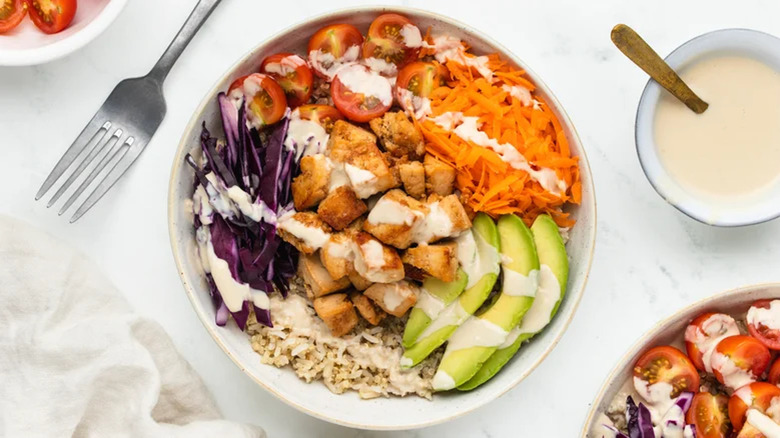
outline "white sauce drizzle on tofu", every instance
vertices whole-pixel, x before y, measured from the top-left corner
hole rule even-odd
[[[345,167],[343,163],[331,161],[328,157],[327,162],[330,172],[329,185],[328,189],[330,193],[337,188],[343,186],[349,186],[350,184],[349,178],[345,170]]]
[[[453,224],[447,212],[440,207],[438,201],[428,205],[429,212],[422,221],[416,223],[412,230],[412,241],[416,243],[428,243],[436,238],[447,237],[452,235]]]
[[[385,265],[384,250],[382,244],[375,240],[370,240],[360,245],[360,247],[367,270],[368,271],[381,269]]]
[[[760,308],[751,306],[747,313],[747,318],[746,316],[747,323],[752,324],[757,327],[763,325],[771,329],[776,330],[780,329],[780,300],[772,300],[769,305],[769,308]]]
[[[288,214],[281,217],[279,221],[278,227],[283,230],[302,240],[306,245],[314,249],[319,249],[329,241],[331,234],[315,226],[309,226],[295,219],[293,214]]]
[[[405,206],[394,200],[382,196],[368,214],[367,221],[372,224],[405,225],[411,226],[422,217],[422,213]]]
[[[530,271],[528,276],[522,274],[516,271],[510,269],[504,266],[502,270],[503,275],[502,292],[508,295],[513,296],[535,297],[539,286],[539,270],[534,269]]]
[[[405,301],[406,295],[402,293],[401,288],[408,287],[403,281],[385,288],[385,292],[383,296],[383,302],[387,310],[393,312]]]
[[[369,171],[352,165],[348,163],[343,166],[347,176],[353,189],[358,197],[362,199],[367,198],[378,192],[374,184],[378,178],[376,175]]]

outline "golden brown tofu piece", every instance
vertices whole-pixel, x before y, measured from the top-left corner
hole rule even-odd
[[[402,110],[395,112],[387,112],[382,117],[372,119],[369,123],[371,129],[377,136],[381,144],[388,152],[397,157],[408,157],[412,160],[420,160],[425,154],[425,148],[422,134]]]
[[[437,194],[445,197],[453,192],[456,174],[455,169],[431,155],[432,154],[426,154],[423,162],[426,182],[426,190],[428,194]]]
[[[425,172],[423,164],[417,161],[411,161],[413,162],[403,163],[398,165],[400,179],[407,194],[412,197],[419,199],[423,198],[425,194]]]
[[[325,323],[329,328],[333,336],[340,337],[350,332],[358,324],[358,317],[353,305],[345,293],[340,293],[317,298],[313,301],[315,312]]]
[[[354,288],[359,291],[364,291],[374,283],[368,280],[363,277],[353,268],[348,274],[348,278]]]
[[[472,224],[464,207],[456,195],[451,194],[438,201],[438,205],[448,216],[452,224],[451,232],[448,237],[454,236],[465,230],[471,228]]]
[[[301,252],[307,254],[311,254],[322,247],[328,241],[333,230],[316,213],[307,211],[305,212],[297,212],[290,214],[281,217],[278,224],[277,231],[281,238],[292,245]]]
[[[330,239],[322,248],[319,252],[321,262],[333,279],[341,279],[347,276],[354,269],[352,260],[353,256],[353,242],[350,234],[346,232],[333,233]]]
[[[404,278],[404,270],[400,257],[395,249],[382,243],[369,234],[364,232],[358,232],[354,238],[354,267],[358,274],[367,280],[378,283],[391,283],[400,280]]]
[[[368,298],[359,292],[350,292],[350,298],[353,304],[357,309],[359,314],[371,324],[375,326],[379,324],[387,315],[383,310],[379,308]]]
[[[454,241],[449,243],[425,245],[420,245],[406,250],[402,257],[403,263],[421,269],[431,276],[439,279],[445,282],[451,282],[455,280],[458,266],[456,247]]]
[[[377,283],[373,285],[364,292],[364,295],[372,300],[381,308],[386,312],[397,317],[402,317],[417,301],[420,288],[411,282],[405,281],[399,281],[394,283],[384,284]]]
[[[301,211],[314,207],[327,197],[331,170],[328,160],[322,153],[310,156],[306,156],[301,159],[300,164],[301,173],[292,181],[291,188],[295,209]]]
[[[336,121],[329,142],[330,157],[334,162],[343,164],[345,173],[353,189],[359,198],[364,199],[376,193],[382,192],[399,185],[401,181],[397,181],[390,169],[389,163],[376,144],[376,138],[370,133],[345,121]]]
[[[353,189],[347,186],[340,186],[330,192],[324,200],[319,205],[317,212],[320,218],[334,229],[339,231],[344,229],[356,219],[365,213],[368,209],[365,203],[357,197]]]
[[[307,286],[307,293],[312,299],[327,295],[337,291],[345,289],[350,286],[350,282],[348,278],[344,277],[337,280],[333,279],[321,262],[319,257],[315,254],[308,255],[304,254],[299,255],[298,273],[303,279]]]
[[[363,229],[384,243],[402,249],[409,247],[413,242],[415,228],[425,217],[428,213],[428,209],[425,204],[407,195],[403,191],[395,189],[384,194],[372,209],[363,225]]]

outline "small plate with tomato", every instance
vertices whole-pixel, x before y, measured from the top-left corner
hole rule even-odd
[[[42,64],[65,56],[82,47],[102,33],[114,20],[125,6],[128,0],[0,0],[0,66],[21,66]]]
[[[655,427],[655,437],[659,437],[659,419],[669,419],[668,408],[677,400],[685,399],[678,414],[680,427],[693,429],[697,438],[760,437],[769,436],[757,429],[765,426],[780,430],[780,416],[777,408],[780,402],[780,282],[742,287],[700,301],[678,312],[660,323],[640,339],[623,358],[607,379],[592,407],[582,432],[582,437],[622,436],[614,429],[625,429],[620,414],[626,404],[628,429],[643,430],[643,421],[649,429]]]

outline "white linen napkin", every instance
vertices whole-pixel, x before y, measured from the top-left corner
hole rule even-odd
[[[86,258],[65,247],[50,236],[15,220],[0,216],[0,375],[0,437],[13,437],[241,437],[264,438],[265,434],[262,428],[223,421],[210,395],[195,372],[179,354],[161,326],[134,313],[120,294]]]

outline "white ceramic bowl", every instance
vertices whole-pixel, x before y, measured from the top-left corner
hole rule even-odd
[[[431,13],[414,9],[364,7],[324,15],[290,28],[256,47],[229,70],[206,95],[194,114],[184,133],[173,164],[169,193],[169,229],[173,253],[186,292],[205,327],[228,356],[259,385],[285,402],[310,415],[335,423],[357,428],[374,429],[409,429],[441,423],[473,410],[495,399],[519,383],[543,360],[559,340],[569,323],[582,296],[592,259],[596,222],[596,209],[590,169],[581,143],[571,123],[558,102],[538,76],[503,47],[462,23]],[[191,214],[185,206],[193,191],[194,175],[184,161],[185,153],[199,149],[200,124],[205,120],[210,129],[220,127],[216,95],[238,77],[255,70],[265,56],[278,52],[304,52],[308,38],[317,30],[327,24],[343,22],[351,23],[365,33],[372,19],[384,11],[396,11],[407,16],[422,29],[432,26],[433,32],[446,32],[462,38],[470,44],[476,52],[499,52],[507,59],[527,71],[538,87],[538,91],[559,117],[574,154],[580,157],[583,197],[582,205],[571,210],[578,222],[571,232],[568,247],[571,263],[568,291],[558,314],[547,328],[531,342],[493,379],[475,391],[437,395],[430,401],[415,397],[360,400],[355,393],[334,395],[320,383],[308,384],[298,379],[290,369],[280,369],[261,364],[258,356],[251,348],[248,337],[231,322],[225,328],[214,325],[215,311],[197,259]]]
[[[692,194],[672,178],[663,166],[659,158],[654,140],[655,111],[660,97],[665,91],[658,83],[651,79],[647,83],[638,106],[635,131],[637,152],[643,169],[648,179],[657,192],[672,205],[685,214],[703,223],[720,226],[740,226],[763,222],[780,216],[780,184],[776,184],[761,200],[735,204],[727,208],[713,204]],[[732,53],[752,57],[765,63],[780,72],[780,39],[768,34],[748,29],[725,29],[704,34],[684,43],[665,58],[666,62],[676,71],[704,57],[720,53]]]
[[[50,35],[38,30],[28,15],[17,28],[8,33],[0,35],[0,66],[21,66],[42,64],[65,56],[84,46],[95,38],[101,33],[114,21],[126,4],[128,0],[79,0],[76,14],[70,26],[59,33]]]
[[[591,408],[582,431],[582,437],[589,438],[602,438],[591,432],[600,425],[600,416],[611,404],[621,390],[633,376],[633,366],[642,354],[652,347],[677,343],[681,341],[685,329],[692,319],[704,312],[720,312],[735,315],[744,314],[753,302],[760,299],[780,298],[780,283],[768,283],[747,286],[727,291],[699,301],[677,312],[659,323],[652,329],[640,338],[623,357],[608,377],[599,393],[592,404]]]

